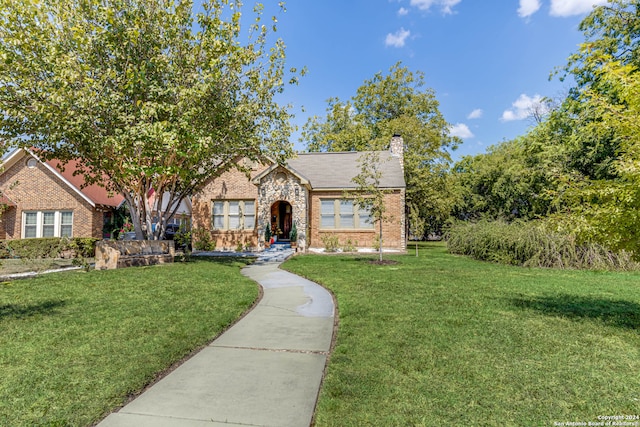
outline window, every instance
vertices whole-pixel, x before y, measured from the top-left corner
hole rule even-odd
[[[321,199],[320,220],[320,229],[372,229],[374,225],[369,209],[365,207],[361,207],[352,200],[334,199]]]
[[[321,228],[335,228],[335,200],[321,200]]]
[[[23,234],[24,238],[33,238],[37,237],[37,212],[24,212],[24,230]]]
[[[219,200],[213,201],[212,210],[212,216],[213,228],[219,230],[239,230],[243,229],[248,230],[255,228],[255,200]]]
[[[60,236],[72,237],[73,221],[73,212],[61,212],[60,231]]]
[[[27,211],[23,213],[23,230],[22,234],[23,238],[58,237],[66,236],[71,238],[73,234],[73,211]]]
[[[55,237],[55,212],[43,212],[42,215],[43,220],[42,221],[42,237]]]

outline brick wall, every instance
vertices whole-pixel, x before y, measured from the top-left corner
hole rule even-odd
[[[249,200],[254,199],[258,204],[258,189],[250,180],[245,173],[237,170],[230,170],[210,182],[196,195],[192,199],[192,220],[193,228],[202,228],[209,231],[216,244],[216,249],[223,249],[234,250],[239,242],[255,247],[258,245],[258,238],[257,231],[226,231],[212,230],[212,200]],[[251,171],[252,179],[267,167],[262,165]],[[194,238],[197,233],[193,233]]]
[[[212,230],[212,200],[255,200],[258,212],[263,208],[259,204],[262,198],[258,193],[258,187],[252,183],[245,173],[236,170],[232,170],[211,181],[196,195],[192,199],[192,217],[193,227],[207,230],[216,244],[217,249],[235,249],[239,241],[254,247],[257,246],[262,236],[259,236],[258,229],[265,220],[260,214],[256,216],[256,230],[250,231],[226,231]],[[304,231],[306,238],[306,247],[323,248],[322,236],[329,234],[337,234],[342,245],[349,238],[353,243],[358,242],[358,247],[365,248],[372,248],[379,232],[378,223],[373,229],[363,230],[320,230],[320,198],[342,198],[344,194],[340,191],[315,191],[311,190],[310,197],[309,224]],[[383,223],[383,247],[403,250],[406,248],[404,190],[395,190],[385,196],[385,202],[389,219]],[[299,207],[295,200],[285,197],[269,197],[267,193],[265,199],[269,206],[275,200],[288,200],[296,213]],[[262,165],[251,172],[251,178],[255,177],[268,166]],[[300,199],[306,200],[306,193],[300,192]],[[298,233],[304,232],[299,228]],[[268,187],[266,193],[270,191]],[[298,220],[298,224],[303,222]]]
[[[364,230],[342,229],[334,229],[320,230],[320,199],[325,198],[342,198],[344,194],[340,191],[315,191],[311,192],[310,227],[309,233],[310,237],[309,248],[320,248],[325,247],[321,237],[328,235],[337,235],[342,246],[349,238],[354,245],[356,241],[359,248],[372,248],[379,233],[379,223],[375,224],[373,229]],[[385,195],[386,214],[390,218],[383,222],[383,247],[402,250],[406,248],[404,234],[404,190],[397,190]]]
[[[6,239],[20,239],[22,228],[22,211],[50,211],[69,210],[73,211],[73,237],[102,237],[102,213],[97,211],[82,197],[61,180],[43,164],[38,161],[33,169],[26,166],[26,161],[30,156],[26,155],[14,164],[0,176],[0,187],[5,195],[11,199],[17,206],[9,209],[3,214],[3,225]]]

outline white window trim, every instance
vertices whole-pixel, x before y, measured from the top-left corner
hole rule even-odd
[[[219,231],[231,231],[254,230],[256,226],[257,206],[255,199],[219,199],[217,200],[213,199],[211,206],[211,222],[212,230]],[[230,208],[230,202],[238,202],[239,206],[239,228],[229,228]],[[219,228],[215,227],[215,220],[214,209],[215,203],[223,203],[223,213],[218,216],[223,216],[223,227]],[[245,217],[247,216],[245,210],[245,203],[253,203],[253,212],[248,216],[253,216],[253,227],[249,228],[245,228]]]
[[[44,220],[44,212],[48,213],[53,212],[54,214],[54,237],[61,237],[62,231],[62,213],[71,213],[71,235],[68,237],[73,237],[73,211],[68,210],[62,211],[39,211],[30,210],[22,212],[22,217],[21,238],[26,238],[26,220],[27,214],[36,213],[36,238],[43,238]]]
[[[327,227],[322,225],[322,219],[324,215],[322,213],[322,208],[320,207],[320,216],[319,229],[322,230],[363,230],[369,231],[374,230],[374,223],[368,223],[363,226],[360,223],[360,206],[353,199],[353,227],[348,227],[340,226],[340,208],[341,202],[350,199],[334,198],[320,198],[320,205],[321,207],[323,201],[333,201],[333,217],[334,219],[332,227]]]

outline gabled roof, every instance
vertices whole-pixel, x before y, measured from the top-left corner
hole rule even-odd
[[[88,202],[91,206],[95,207],[99,205],[117,208],[124,202],[124,197],[119,194],[112,194],[104,188],[95,184],[90,185],[83,188],[85,181],[83,174],[73,175],[78,168],[78,161],[71,161],[66,164],[63,172],[59,161],[55,160],[43,162],[38,156],[26,149],[17,149],[6,157],[3,163],[3,171],[8,170],[11,166],[24,157],[28,155],[35,158],[48,169],[73,191],[79,195]]]
[[[274,170],[281,166],[277,163],[273,163],[272,165],[264,170],[253,178],[252,180],[255,184],[259,183],[262,178],[266,176]],[[299,179],[302,185],[309,185],[309,182],[307,178],[289,165],[281,165],[297,178]]]
[[[296,158],[288,160],[287,166],[301,174],[309,181],[313,189],[352,189],[357,187],[351,180],[361,172],[360,158],[366,152],[323,152],[321,153],[299,153]],[[378,168],[382,174],[380,182],[380,188],[395,189],[405,187],[404,173],[399,158],[392,156],[389,151],[378,151],[380,163]]]
[[[116,208],[120,206],[125,201],[124,196],[110,192],[100,185],[94,184],[82,187],[85,183],[84,175],[78,174],[74,176],[74,172],[78,170],[79,166],[79,162],[74,160],[67,162],[63,167],[58,160],[50,160],[45,163],[56,171],[66,181],[85,196],[92,201],[93,205],[97,205],[108,206]],[[106,182],[106,177],[103,182]]]

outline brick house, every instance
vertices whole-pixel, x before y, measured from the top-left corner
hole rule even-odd
[[[14,239],[38,237],[57,237],[61,236],[102,238],[104,224],[109,221],[114,210],[124,203],[124,196],[111,194],[99,185],[91,185],[83,188],[84,180],[82,175],[72,176],[77,167],[74,162],[68,163],[63,169],[57,161],[42,161],[33,153],[24,149],[16,149],[5,158],[0,173],[0,188],[4,210],[1,217],[0,230],[0,239]]]
[[[263,248],[265,229],[268,223],[274,235],[281,240],[288,240],[294,221],[298,232],[298,245],[302,250],[324,247],[323,236],[336,235],[343,246],[348,241],[360,248],[370,248],[374,246],[378,235],[378,224],[373,223],[368,212],[344,196],[345,190],[354,190],[357,186],[351,181],[360,171],[361,152],[300,153],[282,165],[265,160],[260,164],[245,164],[250,170],[250,178],[243,171],[231,170],[212,180],[197,194],[192,197],[192,220],[194,229],[203,229],[210,233],[218,249],[234,249],[239,245]],[[396,135],[392,138],[389,151],[379,151],[381,178],[380,187],[387,191],[385,204],[389,219],[383,222],[383,248],[404,250],[406,246],[405,187],[403,164],[403,139]]]

